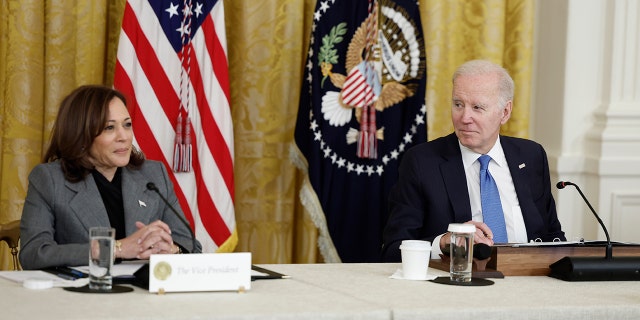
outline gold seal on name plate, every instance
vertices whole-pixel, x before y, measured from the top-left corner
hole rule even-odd
[[[172,269],[170,264],[164,261],[157,263],[154,268],[153,273],[154,277],[159,280],[165,280],[170,277],[171,273],[172,273]]]

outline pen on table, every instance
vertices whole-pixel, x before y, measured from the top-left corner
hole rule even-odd
[[[65,280],[68,280],[75,281],[77,278],[73,276],[67,274],[61,273],[57,273],[56,276]]]
[[[59,271],[59,272],[75,278],[83,278],[88,276],[84,273],[80,271],[67,267],[56,267],[56,270]]]

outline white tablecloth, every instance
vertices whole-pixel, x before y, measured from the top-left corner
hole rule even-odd
[[[504,279],[493,279],[495,285],[483,287],[468,287],[452,286],[423,281],[413,281],[390,279],[390,275],[399,268],[400,264],[284,264],[280,265],[260,265],[266,268],[292,276],[292,279],[260,280],[253,282],[251,290],[244,293],[230,292],[208,292],[153,294],[137,288],[132,293],[112,294],[88,294],[69,292],[59,288],[40,290],[24,289],[20,284],[0,278],[0,319],[6,319],[395,319],[472,319],[476,320],[497,319],[640,319],[640,282],[568,282],[546,277],[508,277]],[[446,272],[430,269],[431,274],[446,276]]]
[[[396,264],[316,264],[314,265],[269,265],[268,267],[279,272],[290,274],[293,278],[310,285],[327,288],[361,301],[386,306],[391,312],[393,320],[416,319],[458,320],[463,319],[484,320],[570,319],[640,319],[640,283],[635,281],[597,282],[568,282],[548,277],[513,276],[502,279],[491,279],[496,284],[484,287],[466,287],[446,285],[424,281],[415,281],[388,279],[400,265]],[[429,268],[429,274],[448,276],[447,272]]]

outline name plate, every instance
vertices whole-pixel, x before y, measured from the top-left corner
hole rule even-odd
[[[251,284],[251,253],[247,252],[239,253],[180,254],[158,254],[150,256],[149,265],[149,292],[179,292],[202,291],[239,291],[250,290]]]

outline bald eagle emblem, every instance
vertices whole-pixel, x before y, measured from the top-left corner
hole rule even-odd
[[[332,28],[323,38],[318,58],[323,77],[322,87],[327,79],[341,91],[326,91],[322,97],[321,108],[322,116],[330,125],[338,127],[348,124],[355,117],[361,128],[349,128],[346,137],[348,144],[358,142],[367,132],[371,134],[370,139],[384,140],[384,128],[376,128],[375,111],[383,111],[414,95],[416,88],[416,84],[404,84],[410,80],[423,76],[425,67],[420,56],[424,46],[418,37],[421,31],[416,29],[403,8],[395,6],[392,2],[387,0],[372,8],[367,17],[359,26],[350,41],[345,59],[346,75],[332,72],[333,66],[339,62],[334,45],[342,41],[347,29],[346,23],[340,23]],[[375,158],[370,154],[363,157]]]

